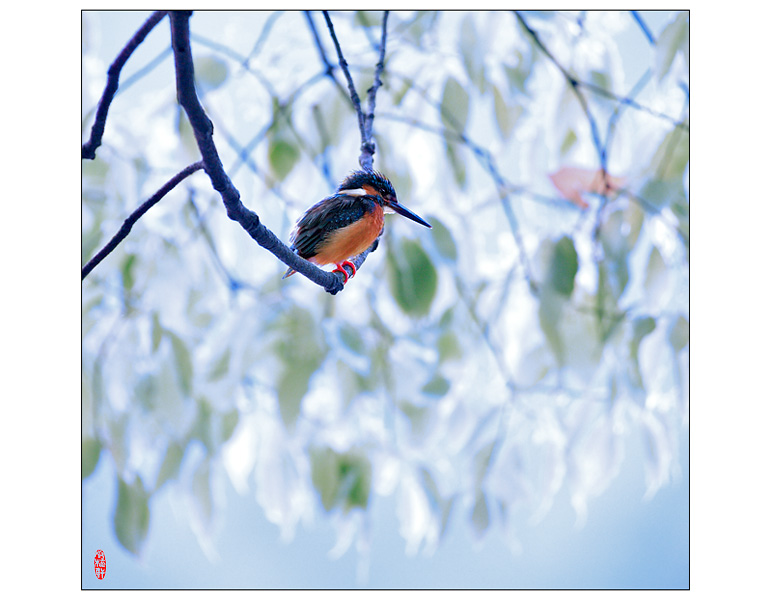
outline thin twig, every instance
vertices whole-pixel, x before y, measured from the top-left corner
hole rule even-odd
[[[372,170],[373,157],[375,152],[375,146],[372,138],[375,107],[377,90],[382,84],[380,77],[383,71],[387,36],[387,24],[389,11],[384,11],[381,39],[379,53],[379,59],[376,65],[373,85],[368,91],[368,112],[364,121],[364,135],[361,148],[362,152],[359,159],[360,165],[365,169]]]
[[[328,59],[317,30],[310,11],[304,11],[305,16],[315,42],[321,60],[324,66],[323,74],[331,79],[336,88],[345,98],[349,98],[349,96],[344,88],[335,77],[334,72],[335,67]]]
[[[651,45],[655,45],[656,41],[653,35],[648,27],[640,15],[637,10],[631,10],[630,13],[633,18],[639,26],[647,39]]]
[[[199,161],[190,165],[178,173],[168,181],[152,196],[131,214],[124,222],[120,229],[113,237],[82,269],[82,280],[103,260],[118,246],[121,241],[127,237],[133,226],[144,214],[182,181],[195,172],[204,167],[203,161]]]
[[[352,77],[348,68],[348,64],[344,57],[331,20],[327,11],[322,11],[324,16],[338,56],[340,66],[347,80],[349,93],[357,115],[361,138],[363,141],[367,139],[365,131],[365,121],[359,96],[356,90]]]
[[[106,122],[109,107],[118,88],[120,73],[123,67],[129,58],[150,32],[167,13],[163,11],[156,11],[148,18],[119,54],[108,70],[108,76],[106,86],[99,103],[94,123],[92,127],[90,138],[82,147],[82,159],[94,159],[96,150],[101,144]]]
[[[560,63],[543,43],[538,35],[528,24],[519,11],[514,11],[517,18],[534,42],[540,49],[559,70],[566,79],[579,102],[586,116],[590,126],[593,143],[598,154],[600,165],[604,180],[605,187],[608,191],[610,187],[607,177],[607,158],[605,149],[601,141],[600,135],[597,124],[590,110],[586,99],[579,89],[579,81],[572,75]]]
[[[313,37],[320,57],[325,67],[325,74],[331,78],[336,84],[338,83],[333,76],[334,67],[328,59],[312,17],[310,11],[305,10],[304,13]]]

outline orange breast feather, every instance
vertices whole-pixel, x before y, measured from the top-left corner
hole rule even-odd
[[[319,265],[336,264],[359,254],[371,246],[382,230],[384,221],[383,217],[384,213],[382,207],[376,206],[374,210],[366,215],[361,219],[347,226],[330,233],[314,257],[310,258],[310,261]]]

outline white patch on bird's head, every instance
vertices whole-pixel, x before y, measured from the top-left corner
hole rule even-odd
[[[336,193],[342,195],[358,196],[362,196],[369,195],[367,191],[361,188],[351,189],[341,190]]]

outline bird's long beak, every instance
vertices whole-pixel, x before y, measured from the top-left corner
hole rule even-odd
[[[386,206],[391,209],[395,212],[416,222],[426,227],[431,228],[432,226],[427,222],[419,216],[400,204],[395,199],[385,202]]]

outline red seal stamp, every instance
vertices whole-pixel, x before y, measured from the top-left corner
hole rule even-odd
[[[97,551],[94,560],[94,568],[96,577],[101,580],[105,578],[106,572],[106,558],[104,553],[101,549]]]

